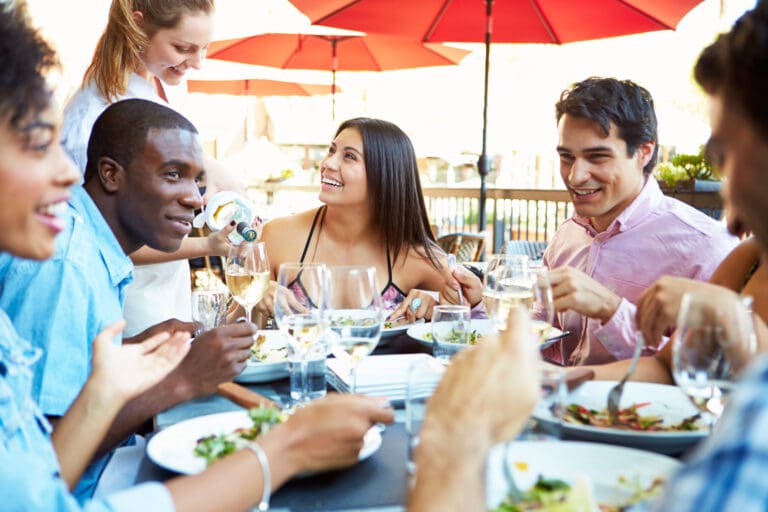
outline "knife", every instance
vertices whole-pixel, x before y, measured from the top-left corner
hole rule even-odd
[[[220,396],[228,399],[234,403],[245,408],[259,407],[259,406],[280,408],[278,404],[264,396],[243,386],[233,382],[226,382],[218,385],[217,392]]]

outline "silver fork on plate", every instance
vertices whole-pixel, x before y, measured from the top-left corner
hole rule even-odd
[[[521,501],[523,497],[523,493],[517,485],[515,481],[511,466],[512,462],[509,453],[513,441],[507,441],[503,446],[503,460],[502,464],[504,477],[506,482],[507,490],[506,496],[513,502]]]
[[[612,425],[616,423],[618,417],[619,407],[624,385],[635,369],[644,345],[642,334],[639,334],[631,362],[624,376],[609,392],[607,402],[607,408]]]

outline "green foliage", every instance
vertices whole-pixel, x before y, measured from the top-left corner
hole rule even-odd
[[[671,158],[671,165],[678,167],[683,168],[687,174],[691,179],[708,180],[716,179],[712,168],[710,164],[705,158],[702,145],[698,154],[694,155],[686,154],[678,154]]]
[[[664,182],[670,188],[674,187],[677,182],[688,178],[688,175],[685,169],[674,165],[670,162],[666,162],[657,165],[654,170],[654,174],[657,180]]]

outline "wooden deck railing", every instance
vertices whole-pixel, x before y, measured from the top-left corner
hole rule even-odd
[[[572,207],[568,193],[564,190],[489,188],[487,192],[486,212],[488,221],[485,231],[488,235],[486,247],[497,253],[506,240],[539,240],[548,241],[561,223],[571,215]],[[479,190],[475,188],[437,187],[424,187],[423,191],[431,224],[437,225],[439,235],[454,232],[478,232],[478,218]],[[722,200],[718,192],[675,192],[673,197],[717,217],[722,208]],[[271,184],[255,189],[267,194],[268,202],[280,203],[282,193],[304,193],[316,199],[318,191],[318,185],[302,185]]]

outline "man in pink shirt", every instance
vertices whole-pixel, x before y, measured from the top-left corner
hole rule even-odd
[[[631,357],[638,335],[635,323],[635,303],[641,292],[663,275],[674,275],[706,281],[720,262],[739,241],[727,233],[725,226],[680,201],[663,195],[651,173],[658,157],[657,124],[652,97],[646,89],[632,82],[606,78],[589,78],[564,91],[556,105],[561,175],[574,204],[575,214],[560,226],[544,253],[544,265],[549,268],[557,313],[554,326],[573,333],[567,339],[545,351],[545,358],[571,365],[598,364]]]

